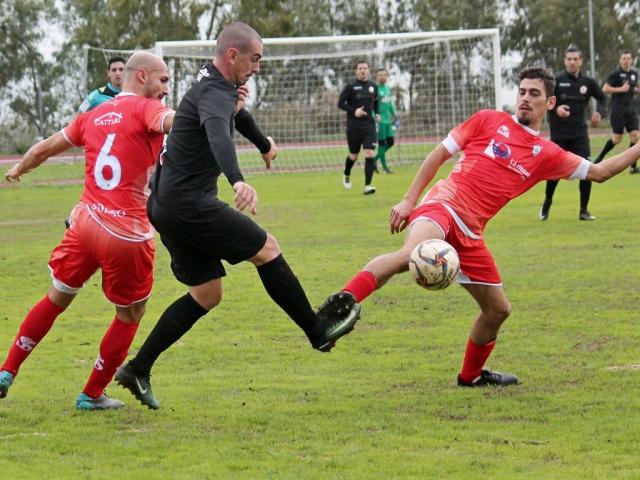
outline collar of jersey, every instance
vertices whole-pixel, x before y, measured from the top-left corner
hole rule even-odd
[[[110,82],[108,82],[107,87],[111,89],[113,91],[117,93],[120,93],[121,91],[121,89],[112,85]]]
[[[515,114],[511,116],[511,117],[516,124],[517,122],[517,124],[528,132],[536,136],[540,136],[540,131],[537,131],[527,126],[520,123],[516,115]]]

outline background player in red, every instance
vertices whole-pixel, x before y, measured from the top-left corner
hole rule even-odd
[[[146,216],[147,184],[162,146],[164,136],[173,124],[174,112],[159,101],[168,93],[168,68],[161,58],[146,52],[136,52],[126,64],[123,91],[114,99],[78,116],[64,129],[31,147],[22,160],[5,174],[7,180],[16,181],[50,157],[75,146],[84,146],[86,159],[84,189],[80,200],[70,215],[70,226],[60,244],[53,250],[49,263],[53,283],[47,294],[29,312],[21,325],[0,372],[0,398],[5,397],[23,362],[51,328],[57,316],[69,306],[80,289],[98,269],[102,269],[102,288],[105,295],[115,306],[116,314],[100,345],[99,354],[89,379],[76,401],[76,408],[83,410],[120,408],[124,403],[104,395],[104,390],[125,358],[144,312],[153,282],[154,232]]]
[[[622,171],[640,157],[640,147],[636,146],[598,165],[562,149],[553,143],[540,137],[539,132],[545,113],[555,106],[553,75],[541,66],[521,70],[515,115],[491,110],[480,111],[453,129],[445,140],[426,157],[402,201],[391,209],[390,228],[394,234],[410,226],[404,246],[397,251],[376,257],[348,282],[341,292],[332,295],[327,303],[342,305],[346,309],[363,300],[389,280],[394,274],[407,271],[410,254],[416,245],[428,239],[444,239],[455,247],[460,257],[461,271],[458,280],[479,304],[480,311],[473,325],[458,380],[459,386],[509,385],[519,382],[514,375],[494,372],[483,368],[494,347],[499,329],[511,312],[511,306],[505,295],[497,267],[483,239],[483,231],[486,224],[509,201],[525,192],[542,180],[563,178],[602,182]],[[419,197],[444,162],[457,152],[464,152],[448,177],[436,183],[416,207]]]

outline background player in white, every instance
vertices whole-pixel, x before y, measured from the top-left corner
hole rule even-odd
[[[99,354],[89,379],[76,401],[76,407],[81,410],[112,409],[122,407],[123,403],[104,394],[104,389],[126,356],[143,314],[153,281],[154,234],[146,215],[147,183],[162,145],[164,135],[172,128],[174,113],[159,101],[168,93],[168,68],[161,58],[146,52],[137,52],[126,63],[123,92],[114,99],[80,115],[61,131],[31,147],[20,162],[5,174],[7,180],[16,181],[50,157],[75,146],[84,146],[86,158],[85,186],[80,201],[70,216],[71,224],[62,241],[53,251],[49,262],[53,283],[47,294],[29,312],[21,325],[0,372],[0,398],[5,397],[21,365],[50,329],[56,319],[71,303],[82,286],[98,269],[102,269],[102,286],[105,296],[115,305],[116,315],[100,345]]]
[[[342,291],[330,296],[327,302],[348,310],[386,283],[393,275],[407,271],[410,254],[416,245],[428,239],[444,239],[457,249],[461,263],[459,281],[472,296],[481,309],[472,327],[458,381],[459,386],[508,385],[519,382],[514,375],[497,373],[483,368],[494,346],[500,327],[510,314],[511,306],[505,295],[497,267],[483,239],[484,226],[504,205],[542,180],[562,178],[602,182],[622,171],[640,157],[640,144],[596,165],[540,137],[539,130],[546,112],[555,106],[554,76],[541,66],[521,70],[515,115],[489,110],[480,111],[452,130],[447,138],[426,157],[402,200],[391,209],[390,229],[393,234],[410,227],[405,243],[399,250],[376,257],[348,282]],[[448,177],[436,183],[415,207],[424,190],[444,162],[457,152],[464,153]]]

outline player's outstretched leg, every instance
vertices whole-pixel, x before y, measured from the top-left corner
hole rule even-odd
[[[123,408],[124,403],[116,399],[110,397],[104,393],[99,398],[92,398],[83,392],[77,397],[76,404],[76,409],[85,411],[100,410],[109,410]]]
[[[4,398],[7,396],[9,388],[13,383],[14,379],[14,375],[12,375],[9,371],[4,370],[0,372],[0,398]]]
[[[316,313],[319,323],[318,335],[313,338],[312,343],[315,348],[321,351],[328,352],[335,344],[338,339],[352,331],[360,315],[360,305],[356,303],[352,293],[341,291],[330,296],[320,307]]]
[[[152,392],[150,381],[150,375],[142,375],[135,371],[129,362],[121,367],[117,370],[114,378],[118,384],[127,389],[144,405],[148,406],[151,409],[159,409],[159,404]]]

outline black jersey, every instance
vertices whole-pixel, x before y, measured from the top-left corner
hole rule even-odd
[[[378,101],[376,84],[370,81],[361,81],[357,79],[346,86],[339,96],[338,107],[347,112],[347,118],[348,122],[375,123],[375,114],[378,113]],[[359,118],[354,115],[355,110],[363,106],[367,115]]]
[[[250,114],[243,108],[236,116],[237,89],[235,85],[227,80],[211,63],[201,68],[197,78],[183,97],[176,111],[172,129],[168,136],[165,149],[162,154],[162,162],[151,182],[152,194],[161,202],[188,208],[204,207],[213,203],[217,195],[217,180],[221,173],[225,175],[231,185],[244,179],[239,167],[232,137],[235,127],[263,152],[268,152],[270,148],[269,142],[256,127]]]
[[[625,71],[619,66],[609,77],[606,83],[612,87],[619,87],[623,86],[625,82],[628,82],[630,87],[627,92],[617,93],[612,93],[611,106],[612,111],[622,112],[631,112],[635,111],[635,107],[634,98],[635,88],[638,84],[638,73],[633,69]]]
[[[606,98],[602,90],[595,80],[580,73],[576,76],[565,71],[556,74],[554,94],[557,98],[556,107],[548,115],[551,138],[572,138],[587,135],[588,129],[586,121],[586,112],[591,96],[597,100],[597,111],[603,116],[605,112]],[[568,105],[570,110],[570,115],[565,118],[560,118],[555,111],[559,105]]]

